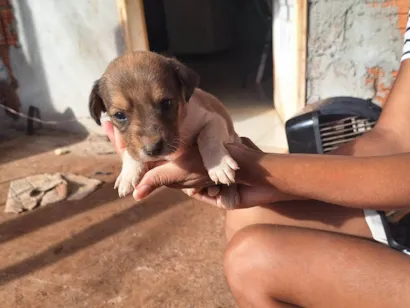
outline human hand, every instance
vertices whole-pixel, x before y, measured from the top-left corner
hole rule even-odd
[[[134,197],[138,200],[147,196],[160,186],[165,186],[182,189],[185,193],[189,195],[188,188],[195,188],[208,187],[215,184],[209,179],[208,174],[203,165],[201,157],[196,146],[186,150],[183,155],[176,160],[156,167],[147,172],[134,192]],[[237,172],[238,176],[237,180],[237,184],[240,200],[239,208],[251,207],[261,204],[290,199],[286,194],[282,193],[272,186],[258,180],[264,172],[248,162],[256,163],[264,154],[249,138],[242,138],[242,144],[237,144],[227,145],[228,150],[240,163],[241,168]],[[222,202],[221,194],[215,196],[209,196],[207,188],[193,196],[196,199],[220,208],[227,208],[228,206]],[[221,193],[228,187],[221,186]]]
[[[139,200],[147,196],[159,187],[166,186],[181,189],[186,193],[188,188],[197,188],[213,186],[214,184],[210,179],[206,170],[203,165],[202,159],[197,147],[192,147],[184,150],[184,153],[174,161],[170,162],[158,162],[155,167],[149,170],[142,179],[133,194],[135,199]],[[240,208],[250,207],[261,204],[290,199],[287,195],[279,191],[270,185],[259,183],[252,176],[253,170],[260,175],[263,171],[243,167],[237,171],[239,178],[238,190],[240,197]],[[250,139],[243,137],[242,140],[243,145],[227,145],[228,149],[235,157],[239,159],[241,165],[247,161],[257,161],[262,153],[262,152]],[[121,155],[125,148],[125,144],[120,134],[110,121],[102,121],[102,125],[108,137],[112,143],[117,153]],[[223,205],[219,195],[214,197],[209,196],[206,189],[202,192],[197,193],[193,198],[221,208],[227,208]]]
[[[261,186],[259,185],[251,186],[243,184],[237,184],[238,193],[240,202],[234,209],[240,209],[267,205],[274,202],[279,202],[289,200],[298,200],[299,198],[287,194],[282,192],[276,188],[272,186]],[[231,210],[228,205],[223,203],[223,199],[221,198],[221,194],[224,193],[225,186],[223,186],[219,195],[215,196],[210,196],[207,192],[207,190],[202,191],[192,196],[196,200],[203,202],[222,209],[226,209]],[[187,194],[186,188],[182,190]]]
[[[187,189],[190,188],[201,188],[216,185],[209,177],[208,173],[203,164],[202,158],[196,145],[191,147],[186,147],[181,155],[174,160],[163,163],[152,168],[145,174],[136,188],[133,195],[136,200],[143,199],[157,189],[163,186],[167,186],[171,188],[183,189],[184,192],[188,194]]]
[[[109,119],[108,121],[102,117],[101,120],[101,125],[114,148],[118,155],[122,156],[123,151],[124,153],[125,147],[125,143],[122,137],[119,132]]]
[[[183,154],[174,161],[170,162],[154,162],[149,164],[148,168],[153,170],[148,171],[137,187],[138,188],[134,193],[134,198],[138,200],[144,198],[156,189],[162,186],[167,186],[175,188],[180,188],[205,187],[214,184],[210,179],[203,165],[202,159],[197,147],[193,146],[184,150]],[[121,155],[125,149],[125,142],[117,129],[113,125],[111,121],[103,121],[102,119],[101,124],[107,136],[118,154]]]
[[[242,144],[231,144],[225,145],[232,157],[238,162],[240,168],[237,172],[236,186],[238,190],[240,202],[235,209],[246,208],[263,205],[275,202],[300,199],[298,197],[292,196],[282,192],[264,180],[267,173],[258,163],[266,156],[250,139],[242,137]],[[227,204],[223,204],[223,199],[221,195],[228,186],[221,186],[221,193],[215,196],[210,196],[206,189],[196,194],[192,197],[200,201],[210,204],[219,208],[225,209],[229,208]],[[187,193],[186,189],[182,190]]]

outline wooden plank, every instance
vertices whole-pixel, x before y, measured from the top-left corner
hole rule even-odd
[[[307,58],[307,31],[308,9],[308,0],[298,0],[297,3],[298,5],[295,11],[296,16],[295,21],[295,32],[297,44],[296,57],[297,64],[296,69],[295,75],[297,78],[296,82],[297,98],[295,109],[297,113],[306,106],[306,88],[307,80],[306,76]]]
[[[274,92],[274,105],[282,121],[286,121],[302,109],[306,104],[306,64],[307,42],[307,9],[308,5],[307,0],[298,0],[288,1],[280,0],[275,3],[274,9],[273,32]]]
[[[117,7],[119,16],[120,24],[123,30],[125,42],[127,47],[127,51],[131,51],[142,50],[149,51],[149,44],[146,26],[145,16],[144,9],[143,0],[117,0]]]

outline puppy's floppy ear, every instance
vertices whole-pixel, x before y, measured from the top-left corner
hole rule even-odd
[[[100,80],[96,80],[94,84],[91,92],[89,98],[89,109],[91,117],[93,118],[98,125],[102,125],[101,124],[100,120],[102,112],[106,112],[106,109],[100,94]]]
[[[179,79],[183,87],[186,102],[188,102],[192,95],[196,87],[198,87],[198,86],[200,82],[200,78],[198,74],[194,71],[175,59],[169,59],[171,64]]]

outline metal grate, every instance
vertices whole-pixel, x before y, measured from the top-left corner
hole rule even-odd
[[[353,140],[367,131],[371,130],[375,126],[376,121],[372,121],[366,118],[357,116],[353,116],[323,123],[319,125],[320,134],[322,142],[323,152],[326,153],[335,149],[336,149],[343,144],[352,140]]]

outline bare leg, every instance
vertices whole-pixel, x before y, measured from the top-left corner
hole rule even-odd
[[[303,228],[268,225],[254,225],[237,232],[230,243],[226,252],[224,265],[227,279],[232,291],[240,307],[373,307],[410,307],[410,257],[377,243],[349,236]]]
[[[258,207],[229,211],[226,214],[226,236],[228,240],[238,231],[247,226],[257,224],[269,224],[300,227],[340,233],[358,236],[360,237],[371,238],[371,233],[365,221],[362,210],[343,207],[311,200],[306,201],[297,201],[276,203],[265,207]]]

